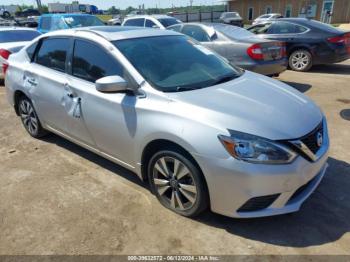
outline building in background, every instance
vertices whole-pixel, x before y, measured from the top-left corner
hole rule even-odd
[[[57,2],[55,3],[48,3],[48,9],[49,13],[80,13],[78,12],[84,13],[95,14],[99,13],[99,12],[98,8],[94,5],[85,4],[81,4],[80,5],[78,1],[74,1],[70,4]]]
[[[285,17],[306,17],[318,20],[327,23],[350,23],[350,0],[227,0],[228,8],[231,11],[238,11],[244,19],[244,23],[251,23],[254,19],[263,14],[270,13],[279,13]]]

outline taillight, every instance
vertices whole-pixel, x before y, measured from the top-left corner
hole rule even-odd
[[[11,53],[11,52],[5,49],[0,49],[0,56],[7,60],[9,57]]]
[[[251,46],[247,49],[247,53],[252,59],[257,60],[263,60],[263,56],[262,49],[260,44],[255,44]]]
[[[7,60],[11,54],[11,52],[5,49],[0,49],[0,55],[3,59]],[[8,64],[5,62],[3,62],[2,69],[4,75],[5,75],[8,68]]]
[[[337,36],[335,37],[327,38],[327,41],[331,43],[338,44],[345,43],[346,38],[343,36]]]

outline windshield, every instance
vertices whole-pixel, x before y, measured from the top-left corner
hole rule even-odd
[[[230,25],[220,24],[216,24],[214,27],[214,29],[223,34],[227,37],[233,39],[241,39],[251,37],[256,37],[254,34],[245,29],[238,27]]]
[[[164,92],[174,92],[198,89],[229,81],[241,75],[243,71],[232,66],[209,50],[200,45],[195,43],[186,36],[160,36],[156,37],[152,37],[114,41],[114,45],[121,51],[145,79],[155,88]]]
[[[40,35],[41,34],[37,31],[25,30],[9,30],[7,31],[0,31],[0,43],[13,42],[30,41]]]
[[[181,22],[174,18],[160,18],[162,19],[158,19],[158,20],[165,28],[173,25],[178,24]]]
[[[82,27],[97,26],[103,26],[104,24],[101,20],[94,16],[86,15],[80,15],[78,16],[66,16],[63,18],[65,22],[68,26],[70,28]]]
[[[230,18],[236,18],[240,17],[238,13],[232,12],[234,13],[226,13],[225,17]]]

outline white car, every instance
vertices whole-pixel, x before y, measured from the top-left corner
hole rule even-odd
[[[252,24],[254,24],[252,25],[258,24],[265,21],[274,19],[283,18],[283,16],[281,14],[277,13],[272,13],[268,14],[265,14],[260,16],[254,20]]]
[[[143,27],[156,28],[165,29],[168,27],[173,25],[182,23],[181,21],[173,17],[165,15],[140,15],[131,17],[125,19],[122,25],[123,26],[134,26]]]
[[[6,70],[6,63],[5,63],[9,56],[11,54],[18,51],[25,45],[30,41],[37,37],[37,36],[42,35],[38,31],[31,29],[27,28],[7,27],[0,27],[0,79],[4,78],[3,74],[3,70]]]

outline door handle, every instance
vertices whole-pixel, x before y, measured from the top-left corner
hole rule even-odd
[[[34,78],[28,78],[28,80],[27,80],[29,84],[33,86],[37,86],[37,83]]]
[[[74,95],[71,93],[67,93],[67,96],[70,98],[74,98]]]

